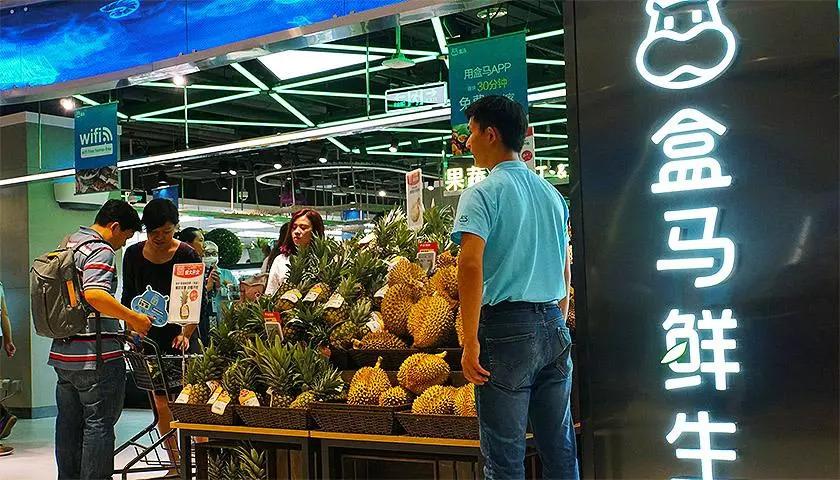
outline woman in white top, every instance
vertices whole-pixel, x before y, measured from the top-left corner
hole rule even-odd
[[[280,249],[283,245],[289,228],[290,222],[286,222],[281,227],[279,231],[279,235],[263,261],[260,274],[268,274],[275,258],[280,254]]]
[[[269,275],[266,287],[265,295],[274,295],[288,277],[290,256],[296,254],[298,247],[304,247],[309,244],[314,234],[320,237],[324,237],[324,226],[322,218],[317,211],[310,209],[303,209],[293,214],[289,227],[282,241],[278,242],[267,262],[270,266]]]

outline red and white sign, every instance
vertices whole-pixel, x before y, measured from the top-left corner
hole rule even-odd
[[[174,264],[170,291],[168,316],[169,323],[183,325],[199,323],[201,311],[201,301],[204,289],[204,278],[205,266],[202,262],[192,264]]]
[[[528,166],[533,171],[535,171],[535,140],[533,127],[529,126],[527,129],[523,147],[520,153],[520,157]]]

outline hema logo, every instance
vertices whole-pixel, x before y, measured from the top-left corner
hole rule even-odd
[[[112,131],[107,127],[96,127],[85,133],[80,133],[79,136],[81,147],[81,158],[87,158],[113,154],[113,144],[114,136]]]

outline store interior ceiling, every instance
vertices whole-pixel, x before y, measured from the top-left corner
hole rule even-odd
[[[72,96],[75,107],[118,101],[121,130],[121,156],[123,160],[199,148],[305,129],[346,120],[366,118],[386,113],[385,91],[448,81],[447,44],[487,37],[488,29],[493,36],[526,29],[529,94],[542,99],[530,102],[530,121],[535,127],[538,162],[567,163],[568,141],[566,133],[564,40],[560,0],[503,1],[492,6],[405,25],[400,30],[402,52],[415,63],[407,68],[391,68],[382,64],[394,54],[398,33],[394,27],[301,50],[287,51],[170,79],[102,92]],[[341,208],[358,200],[383,207],[401,202],[405,171],[421,167],[430,187],[441,175],[442,151],[449,148],[450,127],[448,119],[431,122],[243,152],[219,155],[158,166],[122,170],[122,187],[148,191],[164,183],[179,183],[182,197],[211,201],[226,201],[233,198],[231,191],[247,191],[248,203],[282,206],[291,204]],[[0,115],[26,110],[72,117],[65,99],[1,107]],[[185,128],[185,97],[188,105]]]

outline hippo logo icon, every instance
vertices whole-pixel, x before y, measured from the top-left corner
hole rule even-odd
[[[650,22],[646,37],[639,47],[635,58],[637,70],[647,82],[663,88],[676,90],[693,88],[705,84],[720,75],[732,64],[736,50],[736,39],[732,30],[723,23],[718,6],[720,0],[647,0],[646,9]]]

